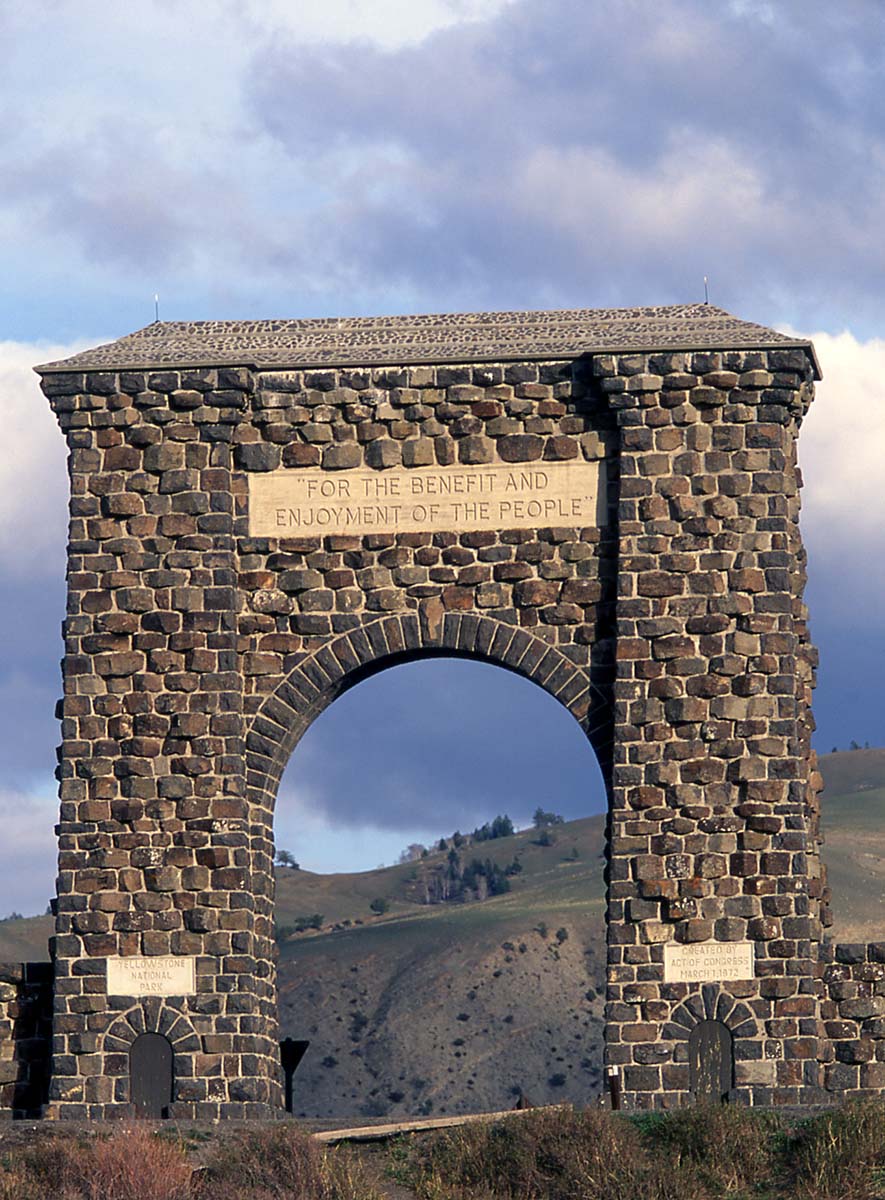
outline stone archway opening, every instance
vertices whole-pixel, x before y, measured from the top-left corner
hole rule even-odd
[[[605,974],[604,863],[606,801],[604,780],[584,730],[548,693],[516,675],[475,659],[425,656],[378,670],[346,690],[308,727],[281,777],[274,818],[277,847],[288,847],[300,867],[278,866],[275,899],[280,1036],[311,1041],[293,1082],[293,1113],[310,1117],[402,1117],[510,1108],[526,1095],[533,1103],[588,1102],[600,1087]],[[533,822],[538,809],[552,819]]]

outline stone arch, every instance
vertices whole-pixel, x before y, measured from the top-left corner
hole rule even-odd
[[[146,1032],[160,1033],[168,1039],[177,1053],[192,1053],[201,1051],[201,1041],[187,1014],[167,1001],[156,997],[149,997],[120,1014],[113,1022],[105,1034],[105,1051],[128,1049],[137,1036]],[[123,1045],[111,1045],[113,1039]]]
[[[669,1021],[662,1030],[662,1038],[672,1042],[685,1043],[686,1049],[690,1032],[703,1021],[710,1020],[720,1021],[729,1029],[736,1041],[746,1038],[752,1039],[760,1037],[758,1021],[749,1006],[726,991],[720,984],[708,983],[679,1003],[672,1013]]]
[[[731,1033],[735,1067],[742,1058],[748,1057],[744,1052],[748,1043],[757,1042],[761,1035],[761,1026],[748,1004],[732,995],[720,984],[707,983],[676,1006],[662,1032],[662,1040],[671,1044],[673,1062],[687,1072],[689,1059],[689,1041],[692,1031],[705,1021],[720,1021]],[[684,1086],[688,1087],[687,1077]]]
[[[321,712],[351,687],[386,668],[425,657],[463,657],[493,663],[533,681],[562,704],[582,728],[597,757],[610,801],[612,773],[613,714],[610,699],[602,688],[590,682],[590,667],[576,664],[558,648],[525,628],[472,612],[452,613],[425,603],[418,612],[379,617],[333,639],[299,662],[264,700],[247,729],[245,760],[251,869],[250,882],[255,957],[260,963],[261,987],[255,1003],[268,1027],[276,1025],[275,956],[273,942],[273,816],[278,785],[291,755],[306,730]]]
[[[691,1103],[689,1059],[689,1044],[692,1032],[705,1022],[720,1022],[730,1033],[732,1040],[734,1086],[740,1088],[739,1064],[759,1057],[759,1047],[763,1026],[747,1003],[728,992],[725,986],[718,983],[706,983],[687,996],[674,1007],[669,1020],[661,1030],[661,1042],[672,1068],[672,1085],[681,1103]]]
[[[157,997],[150,997],[134,1005],[116,1017],[104,1035],[105,1074],[114,1080],[113,1102],[119,1105],[129,1105],[129,1053],[137,1038],[146,1033],[160,1034],[169,1041],[173,1052],[174,1099],[179,1100],[181,1086],[193,1075],[193,1056],[203,1050],[202,1040],[186,1013],[172,1003]]]
[[[72,488],[60,784],[53,1049],[49,1096],[51,1115],[80,1119],[123,1108],[127,1094],[113,1072],[132,1035],[119,1024],[104,1054],[94,1027],[120,1018],[96,1013],[92,986],[102,958],[163,954],[201,960],[200,993],[184,1001],[206,1042],[178,1099],[184,1116],[267,1116],[280,1102],[273,936],[272,809],[284,764],[311,720],[342,692],[377,669],[424,655],[467,655],[521,672],[558,699],[584,727],[608,782],[608,1046],[612,1065],[625,1066],[625,1103],[661,1107],[687,1095],[687,1038],[710,993],[667,981],[660,944],[739,941],[754,954],[727,1015],[738,1036],[738,1090],[749,1103],[814,1101],[829,1045],[784,1035],[798,1016],[820,1020],[822,911],[810,714],[814,659],[804,607],[796,439],[819,372],[811,346],[705,306],[542,314],[467,314],[382,321],[155,324],[123,341],[38,369],[69,443]],[[295,480],[450,478],[516,463],[578,473],[579,483],[544,484],[544,510],[581,526],[508,525],[516,510],[488,510],[502,527],[476,531],[465,507],[409,533],[396,505],[350,519],[338,533],[286,499]],[[134,912],[93,906],[97,892],[171,891],[176,917],[162,903]],[[263,523],[273,494],[284,498],[283,523]],[[583,508],[592,473],[604,507]],[[457,560],[495,563],[462,577]],[[844,1087],[858,1087],[858,1066],[844,1063]],[[757,917],[759,892],[771,892],[771,913]]]
[[[497,664],[536,683],[561,703],[580,724],[595,751],[610,795],[612,751],[612,715],[610,699],[601,688],[591,683],[588,667],[575,664],[561,650],[526,629],[475,613],[432,613],[424,612],[379,618],[334,639],[300,662],[265,700],[252,721],[246,739],[246,781],[250,803],[272,811],[278,784],[291,754],[311,722],[337,697],[379,670],[422,657],[466,657]]]

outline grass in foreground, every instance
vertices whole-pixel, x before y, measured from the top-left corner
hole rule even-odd
[[[157,1134],[147,1125],[122,1126],[109,1135],[81,1139],[41,1136],[31,1145],[8,1152],[0,1161],[0,1200],[277,1200],[383,1200],[347,1149],[327,1151],[293,1125],[281,1123],[274,1127],[219,1135],[204,1165],[198,1166],[189,1159],[185,1144],[165,1130]]]
[[[414,1189],[420,1200],[641,1200],[787,1200],[880,1200],[885,1197],[885,1102],[851,1104],[796,1123],[776,1113],[733,1107],[696,1107],[672,1113],[626,1117],[597,1110],[546,1110],[493,1125],[477,1124],[399,1144],[394,1155],[395,1176]]]
[[[326,1149],[291,1124],[243,1132],[216,1144],[214,1157],[203,1172],[193,1195],[195,1200],[268,1200],[282,1197],[298,1200],[382,1200],[381,1195],[368,1180],[361,1165],[347,1147]]]
[[[424,1200],[744,1200],[885,1200],[885,1100],[844,1105],[799,1121],[776,1112],[700,1106],[671,1113],[625,1116],[600,1110],[546,1109],[490,1123],[478,1122],[447,1131],[404,1138],[386,1150],[390,1174]],[[326,1149],[289,1122],[184,1137],[173,1125],[158,1132],[144,1123],[78,1136],[40,1129],[29,1144],[8,1150],[0,1159],[0,1200],[283,1200],[385,1200],[358,1153],[344,1148]]]

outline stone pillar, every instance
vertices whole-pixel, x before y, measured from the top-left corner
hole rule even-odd
[[[273,984],[264,952],[256,964],[255,936],[267,941],[267,917],[256,923],[245,793],[243,679],[237,659],[237,591],[230,447],[254,389],[251,371],[230,368],[213,371],[56,375],[43,382],[70,445],[71,498],[62,721],[54,1038],[50,1110],[66,1117],[106,1116],[128,1104],[127,1040],[103,1035],[123,1013],[134,1033],[150,1028],[169,1035],[174,1045],[179,1114],[206,1117],[270,1112],[279,1102]],[[147,996],[142,1000],[106,994],[105,961],[118,957],[195,958],[197,982],[192,996]]]
[[[692,1021],[719,1016],[735,1035],[737,1098],[749,1103],[798,1102],[813,1096],[820,1083],[818,947],[821,926],[816,784],[809,751],[811,657],[802,602],[804,560],[799,533],[795,437],[812,394],[811,365],[802,350],[773,350],[601,356],[594,363],[600,386],[617,414],[620,436],[619,563],[610,893],[607,1062],[622,1067],[626,1102],[639,1108],[688,1100],[687,1033]],[[706,986],[664,981],[664,943],[753,942],[757,977]]]

